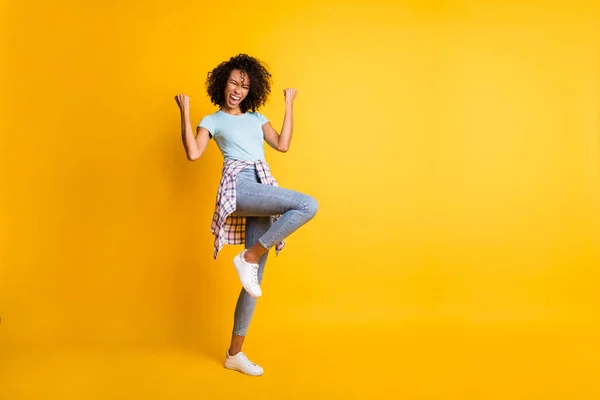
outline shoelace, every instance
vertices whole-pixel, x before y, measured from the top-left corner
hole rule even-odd
[[[252,279],[252,283],[256,285],[258,285],[258,271],[259,265],[257,264],[251,264],[252,269],[251,271]]]
[[[242,357],[245,363],[249,366],[256,366],[256,364],[250,361],[245,354],[246,353],[242,353]]]

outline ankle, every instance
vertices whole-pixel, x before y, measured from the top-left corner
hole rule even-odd
[[[231,349],[231,347],[228,351],[229,356],[234,356],[240,352],[241,352],[241,349]]]
[[[258,264],[259,258],[249,250],[247,250],[243,255],[243,259],[248,263],[253,264]]]

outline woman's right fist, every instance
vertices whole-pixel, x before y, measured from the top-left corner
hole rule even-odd
[[[189,106],[190,100],[188,96],[184,94],[178,94],[175,96],[175,100],[182,111],[189,109]]]

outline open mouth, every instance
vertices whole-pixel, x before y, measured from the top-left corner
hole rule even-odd
[[[228,96],[230,97],[232,103],[236,103],[240,101],[241,99],[241,97],[236,96],[232,95]]]

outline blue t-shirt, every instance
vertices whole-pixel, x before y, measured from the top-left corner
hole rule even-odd
[[[249,112],[239,115],[231,115],[220,110],[212,114],[205,116],[198,125],[208,130],[211,138],[214,138],[225,159],[236,159],[250,161],[265,160],[262,125],[269,121],[265,116],[258,112]]]

